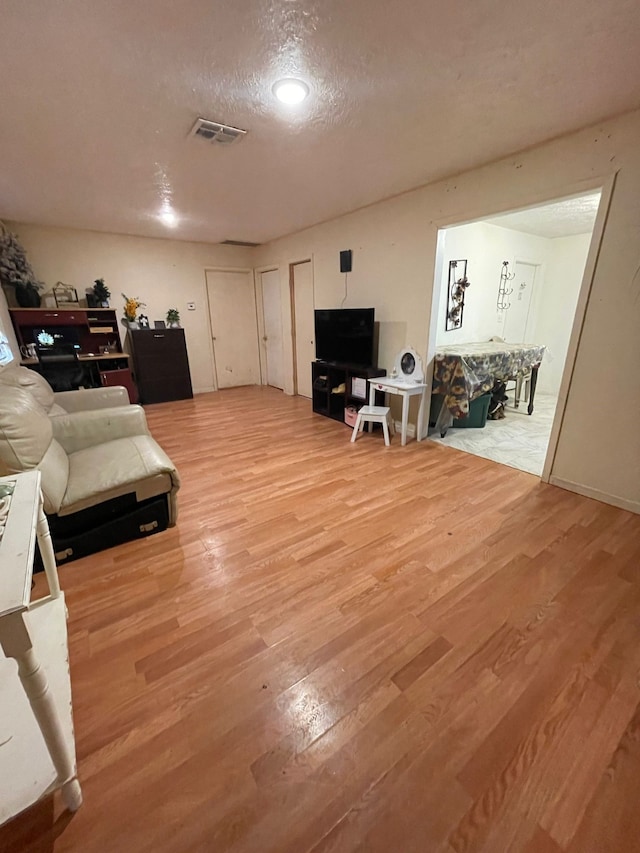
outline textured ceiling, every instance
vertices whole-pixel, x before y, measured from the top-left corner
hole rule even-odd
[[[458,172],[640,105],[640,12],[637,0],[522,0],[518,2],[389,0],[134,0],[3,0],[0,27],[0,159],[0,218],[127,233],[213,241],[229,238],[262,242],[444,176]],[[244,141],[224,149],[187,136],[198,114],[249,130]],[[275,79],[292,75],[306,79],[313,93],[300,109],[285,108],[270,92]],[[172,203],[181,223],[171,232],[155,218],[164,200]]]
[[[484,220],[489,223],[542,237],[553,238],[589,233],[593,228],[600,198],[600,193],[568,199],[555,203],[528,209]]]

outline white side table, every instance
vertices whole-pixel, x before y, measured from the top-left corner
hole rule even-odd
[[[370,384],[369,395],[369,405],[375,405],[375,391],[382,391],[389,394],[402,395],[401,445],[406,446],[409,406],[409,397],[417,395],[421,395],[416,432],[416,439],[421,442],[423,435],[423,426],[427,384],[420,382],[410,382],[403,378],[383,377],[368,379]]]
[[[60,590],[49,528],[42,506],[39,470],[0,478],[0,488],[13,485],[12,495],[0,498],[0,645],[6,657],[0,659],[0,825],[56,789],[61,787],[64,804],[73,812],[82,804],[81,790],[76,775],[75,745],[73,729],[64,595]],[[36,537],[40,548],[50,592],[47,597],[31,603],[30,597]]]

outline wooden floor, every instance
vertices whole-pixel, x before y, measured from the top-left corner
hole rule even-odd
[[[60,577],[67,594],[77,747],[85,804],[72,818],[51,798],[0,830],[0,850],[117,853],[210,851],[214,853],[423,853],[477,851],[492,853],[629,853],[640,850],[640,517],[538,482],[536,477],[430,442],[385,448],[381,437],[366,435],[352,446],[348,428],[310,413],[309,402],[268,389],[238,389],[147,409],[152,432],[178,465],[183,481],[178,528],[65,566]]]

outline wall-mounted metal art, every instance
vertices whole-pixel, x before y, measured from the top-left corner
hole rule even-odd
[[[465,296],[466,290],[470,283],[467,277],[467,259],[463,260],[453,260],[449,262],[449,267],[447,293],[447,302],[445,330],[450,331],[461,327],[463,320]]]
[[[509,297],[513,292],[513,288],[508,287],[508,283],[515,278],[515,273],[509,273],[509,261],[503,261],[502,264],[497,300],[497,306],[498,310],[508,310],[510,307]]]

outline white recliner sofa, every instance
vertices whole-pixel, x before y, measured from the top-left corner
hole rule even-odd
[[[180,483],[175,466],[149,433],[143,411],[139,405],[50,416],[28,391],[16,386],[2,385],[0,389],[0,474],[5,475],[37,468],[41,471],[45,511],[48,516],[58,563],[175,525],[177,517],[177,493]]]
[[[54,392],[45,378],[35,371],[19,365],[11,364],[0,371],[0,396],[4,387],[17,387],[29,392],[50,416],[55,416],[84,411],[89,411],[126,406],[130,405],[127,389],[121,386]]]

